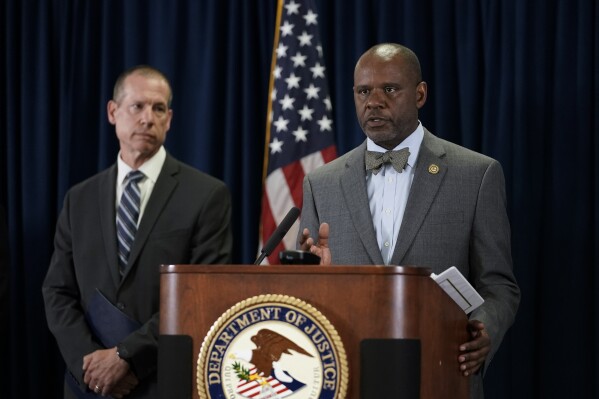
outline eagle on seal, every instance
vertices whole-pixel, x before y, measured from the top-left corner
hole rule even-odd
[[[255,335],[251,337],[251,341],[256,345],[256,349],[252,350],[249,362],[253,364],[257,370],[257,374],[263,373],[264,376],[269,376],[273,370],[273,362],[278,362],[283,354],[291,354],[290,350],[311,357],[312,355],[289,339],[269,329],[260,329]]]

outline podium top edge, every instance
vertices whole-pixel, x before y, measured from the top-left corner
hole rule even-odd
[[[398,274],[405,275],[428,276],[432,273],[431,269],[427,267],[411,266],[362,265],[334,265],[330,266],[310,265],[205,265],[178,264],[174,265],[160,265],[160,274],[179,273],[227,274],[236,274],[240,273],[249,274],[351,274],[366,274],[389,275]]]

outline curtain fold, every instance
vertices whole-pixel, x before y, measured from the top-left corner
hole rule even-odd
[[[599,396],[599,211],[599,5],[593,0],[466,1],[404,0],[318,0],[317,5],[333,111],[338,154],[347,152],[365,139],[355,119],[352,90],[354,65],[360,55],[375,43],[389,41],[403,43],[418,53],[430,94],[420,116],[423,125],[437,135],[498,159],[504,167],[512,232],[514,267],[523,295],[519,314],[485,377],[486,398],[554,398]],[[111,98],[114,81],[121,71],[136,64],[150,64],[164,71],[172,82],[174,119],[165,146],[172,155],[225,181],[233,193],[234,263],[254,263],[257,251],[268,84],[277,0],[126,0],[46,0],[6,0],[0,8],[4,44],[0,53],[0,200],[8,221],[10,257],[9,335],[7,367],[2,397],[15,398],[61,397],[63,365],[46,325],[40,288],[52,253],[54,226],[67,189],[115,162],[118,149],[114,128],[106,120],[106,102]]]

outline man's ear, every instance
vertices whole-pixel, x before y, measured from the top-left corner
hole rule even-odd
[[[114,114],[116,111],[118,107],[118,105],[114,100],[110,100],[107,104],[107,114],[109,122],[113,125],[117,124],[116,123],[116,119]]]
[[[166,129],[167,131],[171,129],[170,128],[172,120],[173,114],[173,110],[169,108],[168,113],[167,129]]]
[[[416,93],[416,104],[418,109],[423,108],[421,107],[425,104],[427,97],[427,85],[425,81],[421,81],[417,86]]]

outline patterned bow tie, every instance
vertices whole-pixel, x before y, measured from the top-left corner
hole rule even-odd
[[[410,154],[408,146],[398,151],[388,151],[383,153],[374,151],[366,151],[365,160],[366,171],[372,171],[373,174],[377,175],[384,163],[391,163],[397,172],[401,173],[405,167]]]

